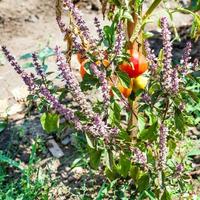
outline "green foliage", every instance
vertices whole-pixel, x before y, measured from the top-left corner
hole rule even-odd
[[[41,116],[40,121],[42,126],[44,130],[48,133],[50,133],[58,131],[59,127],[59,115],[58,115],[54,113],[45,113]]]
[[[48,198],[49,188],[50,186],[49,181],[49,177],[40,169],[36,168],[34,164],[35,164],[36,158],[36,143],[32,145],[32,150],[31,155],[29,159],[29,163],[27,167],[22,167],[19,162],[17,162],[9,157],[10,156],[6,155],[2,152],[0,152],[0,199],[5,200],[3,199],[10,200],[27,200],[40,199],[47,200]],[[8,170],[12,169],[12,173]]]
[[[191,0],[191,3],[189,9],[193,11],[195,11],[195,12],[200,10],[200,0]]]
[[[118,71],[116,72],[121,84],[122,84],[123,87],[128,88],[130,87],[130,79],[128,75],[126,75],[128,74],[120,71]]]

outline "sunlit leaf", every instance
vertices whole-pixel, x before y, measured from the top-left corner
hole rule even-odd
[[[58,130],[59,126],[59,115],[58,115],[54,113],[53,114],[49,113],[45,113],[41,116],[40,121],[42,126],[44,130],[48,133],[50,133]]]

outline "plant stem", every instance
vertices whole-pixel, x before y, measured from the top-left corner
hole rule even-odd
[[[165,121],[169,107],[169,99],[167,98],[166,102],[167,100],[166,105],[163,117],[162,123]]]
[[[152,13],[156,7],[160,4],[162,0],[154,0],[154,1],[146,12],[144,16],[143,15],[143,20],[146,20]]]

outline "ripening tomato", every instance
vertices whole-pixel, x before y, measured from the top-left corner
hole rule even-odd
[[[133,80],[131,79],[130,87],[128,88],[125,87],[121,85],[121,84],[119,81],[117,87],[118,89],[125,98],[127,98],[131,95],[133,84]]]
[[[86,71],[84,67],[84,66],[87,61],[88,60],[86,60],[82,62],[80,68],[80,72],[82,79],[83,79],[86,73]]]
[[[87,59],[85,60],[82,62],[81,61],[80,72],[81,76],[83,79],[86,73],[86,71],[84,67],[85,63],[89,62],[88,61]],[[108,60],[104,59],[101,63],[101,61],[96,61],[96,64],[99,65],[102,63],[105,68],[107,68],[109,66],[110,62]]]
[[[130,55],[129,64],[128,62],[124,62],[119,66],[120,70],[128,74],[130,78],[135,78],[142,74],[148,69],[148,65],[145,56],[140,52],[136,51],[132,49],[130,50],[128,50],[128,52]]]
[[[83,63],[86,59],[85,55],[80,53],[77,53],[77,58],[80,64],[82,64],[82,61]]]
[[[141,75],[142,76],[139,76],[136,78],[131,79],[133,80],[133,83],[132,88],[133,92],[135,92],[140,89],[144,90],[148,82],[148,78]]]

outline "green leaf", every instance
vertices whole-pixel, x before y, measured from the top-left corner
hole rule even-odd
[[[32,58],[32,53],[28,53],[21,55],[19,59],[21,60],[25,60],[31,58]]]
[[[175,112],[175,124],[176,130],[177,128],[180,132],[184,133],[185,129],[185,122],[182,112],[178,109],[176,109]]]
[[[156,200],[156,198],[155,194],[151,191],[144,191],[145,196],[148,197],[149,197],[150,200]]]
[[[200,9],[200,0],[191,0],[191,3],[189,9],[193,11],[199,11]]]
[[[141,192],[147,190],[149,187],[149,175],[148,174],[144,174],[138,181],[138,191]]]
[[[2,152],[0,152],[0,163],[6,163],[13,167],[19,168],[18,169],[23,171],[23,169],[20,165],[20,163],[16,162],[16,161],[11,159],[5,155],[2,154]]]
[[[53,49],[49,48],[50,47],[46,47],[40,51],[38,57],[39,55],[39,59],[42,60],[44,60],[49,57],[53,55],[54,55],[54,53]]]
[[[187,91],[188,93],[191,97],[196,103],[199,103],[200,100],[199,99],[197,95],[198,95],[198,94],[192,91],[188,90]]]
[[[144,32],[143,33],[143,38],[146,39],[153,37],[154,35],[152,32],[146,31]]]
[[[187,155],[188,156],[199,156],[200,154],[200,149],[194,149],[190,151]]]
[[[122,86],[128,88],[130,87],[130,79],[127,73],[121,72],[122,71],[118,71],[116,72]]]
[[[6,128],[8,124],[8,122],[6,121],[0,121],[0,133],[4,131]]]
[[[144,116],[143,116],[139,114],[138,117],[138,128],[140,132],[145,128],[145,120]]]
[[[194,76],[195,81],[199,83],[200,85],[200,80],[198,79],[200,76],[200,69],[199,71],[195,71],[192,73],[191,74],[193,78]]]
[[[104,26],[103,30],[105,35],[105,37],[108,41],[110,45],[112,45],[114,41],[115,33],[114,24],[110,25],[112,26]]]
[[[119,90],[117,90],[119,89],[113,86],[112,89],[113,94],[119,98],[120,100],[122,97],[122,96]]]
[[[71,166],[72,170],[74,168],[82,165],[83,159],[82,157],[75,159],[72,164]]]
[[[109,110],[109,120],[110,124],[112,124],[119,125],[120,123],[121,117],[121,113],[120,115],[121,111],[121,108],[119,104],[115,101],[111,104],[111,106]]]
[[[29,62],[26,63],[21,66],[25,69],[29,68],[33,68],[34,67],[33,63]]]
[[[153,124],[148,128],[142,130],[139,134],[139,138],[143,140],[145,140],[150,139],[148,140],[152,141],[156,140],[157,136],[157,129],[158,123],[156,122]]]
[[[165,189],[165,190],[161,198],[161,200],[172,200],[170,193]]]
[[[169,139],[168,142],[169,156],[170,158],[172,156],[175,150],[176,146],[176,141],[172,139]]]
[[[119,175],[117,172],[116,168],[113,168],[113,170],[111,172],[107,166],[105,169],[105,171],[106,177],[111,181],[117,180],[116,179],[120,176]]]
[[[136,184],[137,184],[137,182],[139,178],[140,174],[140,170],[138,166],[133,166],[133,164],[130,168],[130,175],[132,179],[133,179]]]
[[[37,146],[36,142],[32,144],[31,153],[30,157],[29,158],[29,165],[34,164],[34,163],[36,159],[36,152],[37,148],[35,147]]]
[[[130,136],[127,131],[123,130],[122,129],[119,133],[119,135],[118,135],[120,139],[125,141],[130,142],[131,140]]]
[[[88,149],[90,160],[90,165],[93,169],[97,170],[99,166],[101,160],[102,150],[99,150],[88,147]]]
[[[114,165],[113,154],[111,150],[106,149],[104,154],[104,158],[106,163],[107,168],[112,172],[112,171],[114,167]]]
[[[120,156],[119,164],[117,165],[119,168],[118,172],[125,178],[127,177],[129,172],[131,163],[127,156],[128,155],[122,154]]]
[[[54,113],[45,113],[41,116],[40,121],[42,126],[44,130],[48,133],[54,132],[58,130],[59,128],[59,115],[58,115]]]
[[[95,149],[94,144],[94,142],[92,138],[86,133],[85,134],[87,143],[90,148]]]

